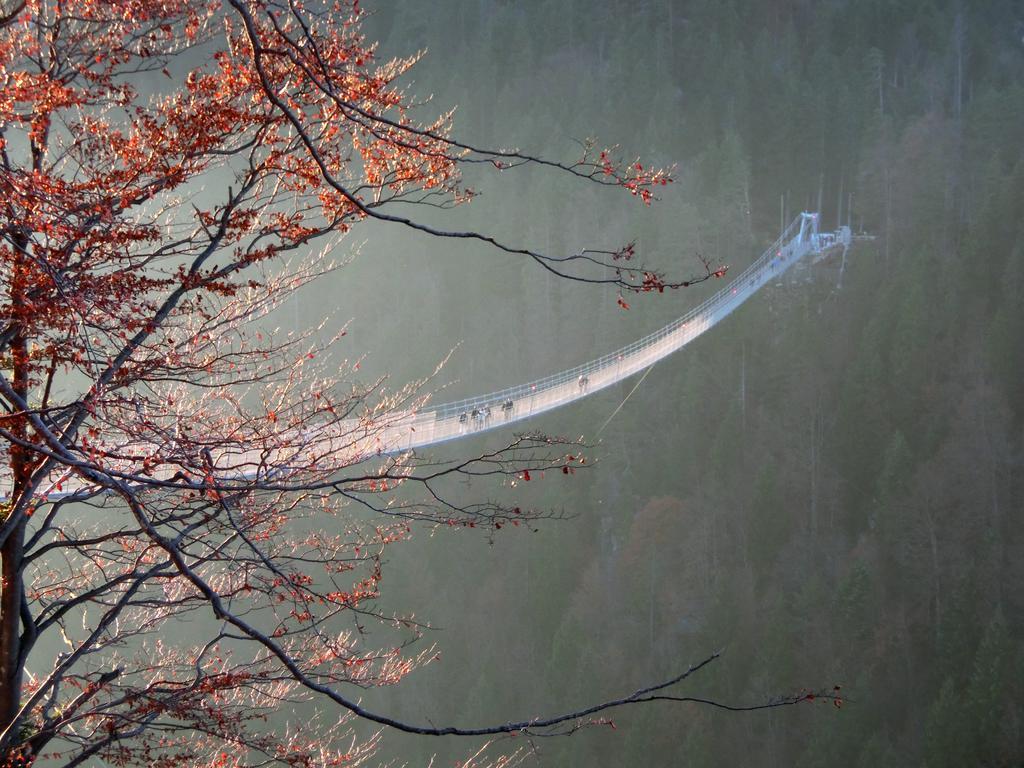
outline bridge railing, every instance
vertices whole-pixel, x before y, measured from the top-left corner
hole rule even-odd
[[[767,282],[781,276],[786,269],[807,254],[822,252],[838,245],[848,246],[851,239],[848,227],[831,234],[817,233],[817,220],[804,213],[795,219],[774,243],[723,288],[669,324],[607,355],[546,377],[486,394],[413,411],[391,413],[389,423],[373,425],[354,418],[334,425],[334,432],[318,429],[303,434],[301,446],[289,448],[275,459],[278,466],[287,466],[289,453],[307,450],[332,450],[336,443],[346,445],[355,462],[369,456],[392,453],[441,442],[525,418],[564,405],[643,370],[711,328]],[[231,462],[240,477],[248,477],[266,470],[266,456],[248,458],[243,449]],[[67,489],[49,497],[55,498],[76,492]],[[512,409],[501,407],[512,400]],[[7,480],[1,478],[0,493]]]
[[[575,381],[585,390],[589,377],[607,370],[657,344],[698,318],[710,318],[733,302],[738,303],[761,284],[766,274],[772,272],[772,261],[789,254],[794,245],[790,242],[802,228],[805,220],[803,215],[797,217],[761,255],[722,289],[691,309],[684,315],[658,330],[606,355],[552,375],[483,395],[458,400],[426,408],[418,415],[417,420],[439,420],[479,413],[488,408],[493,412],[511,400],[513,404],[526,397],[531,398]],[[803,243],[800,251],[811,248],[811,243]]]

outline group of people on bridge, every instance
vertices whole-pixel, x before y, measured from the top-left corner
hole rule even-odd
[[[492,416],[492,410],[490,405],[484,405],[468,411],[464,411],[458,415],[458,423],[464,427],[471,424],[475,426],[482,426],[488,422]],[[514,401],[509,397],[500,406],[503,413],[506,419],[510,417],[515,407]]]
[[[459,413],[458,422],[464,428],[470,425],[481,427],[487,423],[492,418],[492,410],[490,405],[484,405]],[[511,398],[507,398],[502,403],[500,407],[503,415],[506,419],[510,418],[515,408],[515,401]],[[589,384],[589,378],[587,374],[581,374],[577,380],[577,385],[581,393],[587,392]]]

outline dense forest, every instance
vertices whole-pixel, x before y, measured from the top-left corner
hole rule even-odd
[[[748,705],[805,687],[841,685],[845,701],[738,715],[693,705],[647,705],[616,714],[617,729],[595,728],[533,745],[542,765],[1010,766],[1024,762],[1024,385],[1024,7],[1013,0],[800,0],[766,3],[749,0],[439,0],[433,3],[377,2],[368,26],[386,55],[427,50],[410,90],[434,97],[433,111],[457,104],[456,131],[469,141],[572,157],[575,140],[594,135],[677,170],[677,181],[651,209],[612,206],[599,189],[568,192],[525,171],[490,181],[459,221],[559,253],[601,239],[637,238],[643,258],[676,273],[694,270],[698,253],[742,269],[799,210],[820,210],[827,226],[842,222],[875,238],[856,242],[845,262],[805,267],[765,290],[712,333],[654,370],[600,435],[600,428],[635,382],[529,426],[595,441],[593,470],[519,491],[572,518],[494,537],[421,537],[390,563],[383,596],[397,609],[412,606],[441,629],[431,636],[443,658],[413,679],[404,692],[367,693],[404,715],[462,722],[550,713],[636,689],[723,648],[723,657],[688,684],[685,692]],[[432,254],[433,244],[383,233],[363,251],[391,251],[378,289],[341,289],[359,331],[382,349],[366,366],[412,376],[461,341],[446,371],[456,395],[511,384],[595,357],[675,316],[708,291],[639,298],[626,313],[598,290],[551,281],[530,266],[464,250]],[[466,744],[389,739],[388,748],[415,764],[436,752],[448,764],[468,752]],[[391,353],[403,333],[423,341],[414,361]],[[358,259],[348,287],[363,279]]]

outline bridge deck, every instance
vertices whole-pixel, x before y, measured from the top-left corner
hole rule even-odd
[[[308,463],[317,456],[336,455],[333,465],[344,465],[377,455],[390,454],[428,446],[512,424],[568,404],[613,385],[645,369],[685,346],[721,321],[757,291],[807,255],[819,256],[837,247],[846,248],[850,242],[849,229],[843,228],[835,233],[818,234],[816,214],[802,213],[762,255],[718,292],[680,318],[653,333],[596,360],[544,378],[488,394],[408,412],[388,413],[384,426],[354,419],[339,422],[322,431],[304,431],[300,438],[281,441],[289,447],[270,457],[265,451],[226,451],[212,457],[220,478],[225,481],[265,476],[276,469]],[[43,492],[51,499],[86,490],[82,481],[66,476],[58,491],[56,477]]]
[[[485,395],[435,406],[401,418],[380,435],[381,452],[393,452],[426,446],[507,425],[568,404],[632,376],[677,351],[714,326],[760,289],[807,255],[817,255],[849,244],[849,230],[843,229],[835,233],[817,234],[816,214],[801,214],[761,256],[722,289],[685,315],[657,331],[611,354],[543,379]]]

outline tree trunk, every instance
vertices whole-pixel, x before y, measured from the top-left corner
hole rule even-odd
[[[5,731],[13,721],[20,707],[23,676],[21,653],[21,610],[24,588],[22,569],[26,518],[23,517],[0,548],[0,732]],[[23,496],[28,492],[31,474],[30,458],[24,448],[11,443],[8,456],[12,473],[11,494],[6,514],[23,514]],[[22,329],[17,329],[11,342],[12,388],[22,403],[27,403],[30,384],[29,343]],[[15,261],[11,285],[11,305],[16,311],[25,308],[26,273],[22,265]],[[9,429],[16,439],[28,442],[27,417],[14,415]],[[23,251],[27,243],[27,238],[18,243]],[[20,323],[15,315],[14,322]]]
[[[22,559],[25,526],[23,522],[11,534],[0,551],[0,575],[2,582],[0,586],[0,730],[5,730],[17,714],[20,704],[23,673],[20,662],[21,638],[20,611],[24,586],[22,579]]]

